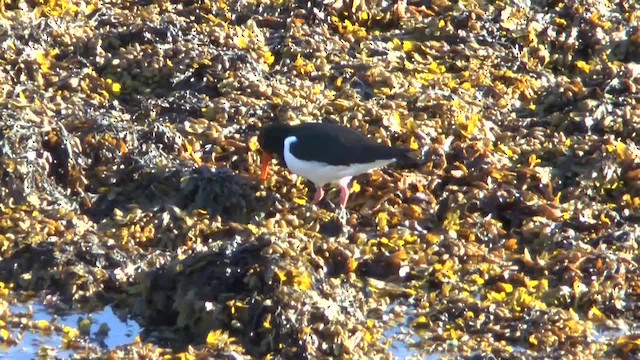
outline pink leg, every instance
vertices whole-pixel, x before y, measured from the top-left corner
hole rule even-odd
[[[323,186],[316,186],[316,192],[314,198],[311,203],[312,205],[316,205],[323,197],[324,195],[324,191],[322,187]]]
[[[350,180],[351,180],[351,177],[348,177],[341,179],[339,183],[341,191],[340,200],[340,205],[343,210],[346,206],[347,201],[349,196],[349,189],[348,185]]]
[[[349,189],[345,186],[340,185],[341,192],[340,197],[340,204],[341,208],[345,208],[349,195]]]

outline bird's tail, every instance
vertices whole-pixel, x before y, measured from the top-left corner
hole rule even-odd
[[[418,158],[408,151],[403,153],[396,158],[395,166],[400,169],[415,169],[419,168],[427,163],[429,159],[423,158]]]
[[[415,169],[419,168],[423,166],[429,162],[429,158],[426,154],[428,149],[427,143],[429,143],[429,139],[426,134],[421,131],[416,132],[418,138],[422,140],[422,145],[420,150],[421,154],[420,158],[419,158],[412,154],[410,149],[406,148],[398,148],[402,152],[396,159],[396,166],[401,169]]]

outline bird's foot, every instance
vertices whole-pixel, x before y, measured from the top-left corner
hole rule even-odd
[[[351,178],[347,177],[340,180],[340,191],[341,189],[340,198],[340,204],[338,217],[344,226],[348,217],[348,212],[346,209],[346,205],[349,195],[349,191],[348,184]]]
[[[312,204],[308,204],[309,208],[312,213],[316,213],[320,210],[319,206]]]
[[[347,223],[346,222],[348,218],[348,211],[343,207],[342,207],[337,211],[338,218],[343,225]]]
[[[309,205],[313,211],[319,211],[322,209],[329,211],[339,209],[331,201],[326,198],[323,199],[315,203],[310,201]]]

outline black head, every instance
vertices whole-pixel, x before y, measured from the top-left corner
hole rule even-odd
[[[258,142],[263,152],[267,153],[281,161],[283,161],[284,144],[285,139],[290,136],[291,126],[287,124],[279,123],[273,123],[263,127],[258,136]]]

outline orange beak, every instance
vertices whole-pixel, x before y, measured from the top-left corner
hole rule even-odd
[[[268,174],[270,159],[271,161],[271,155],[265,152],[264,151],[262,158],[262,163],[260,179],[262,181],[266,180]]]

